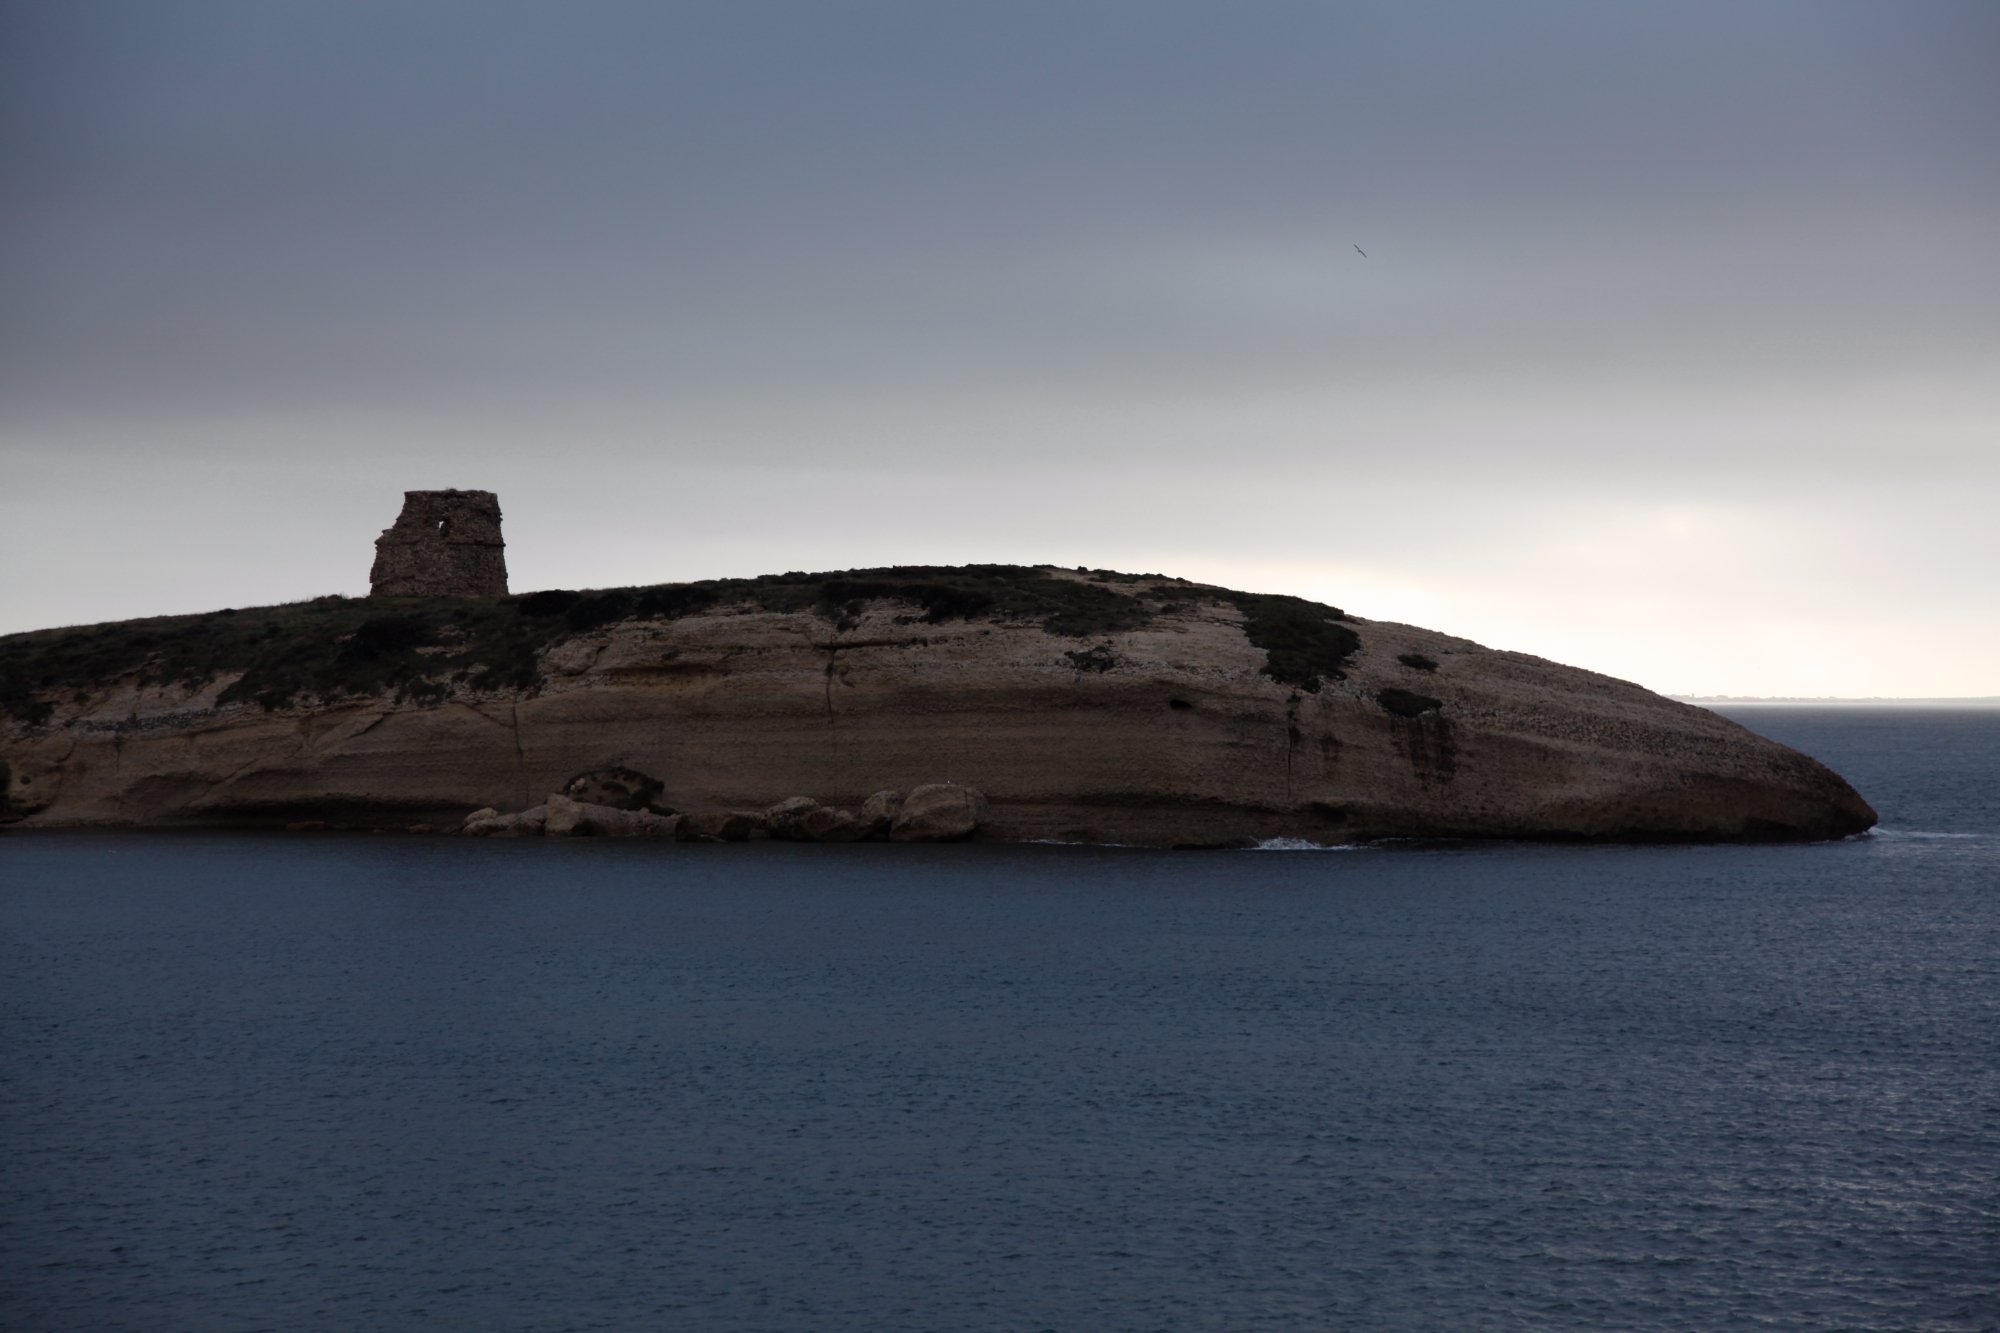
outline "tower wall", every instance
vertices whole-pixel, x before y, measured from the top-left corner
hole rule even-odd
[[[499,505],[492,491],[454,490],[405,492],[404,506],[395,523],[376,540],[376,556],[371,573],[371,596],[432,596],[489,597],[507,594],[507,582]]]

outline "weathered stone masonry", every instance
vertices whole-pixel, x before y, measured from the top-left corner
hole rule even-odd
[[[500,509],[494,492],[454,489],[437,491],[408,491],[398,520],[376,540],[377,553],[371,573],[371,595],[487,597],[507,594],[507,585]]]

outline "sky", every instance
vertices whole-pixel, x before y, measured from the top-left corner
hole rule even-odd
[[[1334,4],[1226,2],[608,3],[11,0],[0,23],[0,632],[365,591],[375,538],[411,488],[475,487],[499,493],[515,591],[895,564],[1003,562],[1106,567],[1300,595],[1689,694],[2000,695],[2000,7],[1984,0]]]

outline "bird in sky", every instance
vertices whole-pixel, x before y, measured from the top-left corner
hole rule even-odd
[[[1361,249],[1358,244],[1354,244],[1354,247],[1359,254],[1364,258],[1368,257],[1365,251]]]

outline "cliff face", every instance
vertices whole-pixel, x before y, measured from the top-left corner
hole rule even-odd
[[[243,670],[144,685],[145,667],[52,693],[0,731],[7,815],[20,826],[310,819],[382,825],[457,819],[476,807],[520,810],[581,772],[622,766],[661,780],[660,801],[684,810],[759,808],[795,794],[853,806],[877,790],[949,781],[980,788],[989,802],[980,837],[1203,846],[1288,836],[1324,841],[1419,835],[1644,839],[1808,839],[1844,836],[1872,826],[1875,812],[1834,773],[1717,715],[1606,677],[1400,624],[1357,621],[1326,608],[1273,630],[1267,601],[1160,579],[1118,581],[1047,569],[1033,578],[1130,599],[1134,614],[1099,616],[1095,627],[853,584],[798,608],[721,589],[708,598],[628,599],[627,614],[553,635],[534,649],[539,684],[506,684],[462,670],[447,686],[414,676],[355,697],[243,699]],[[401,648],[415,664],[451,646]]]

